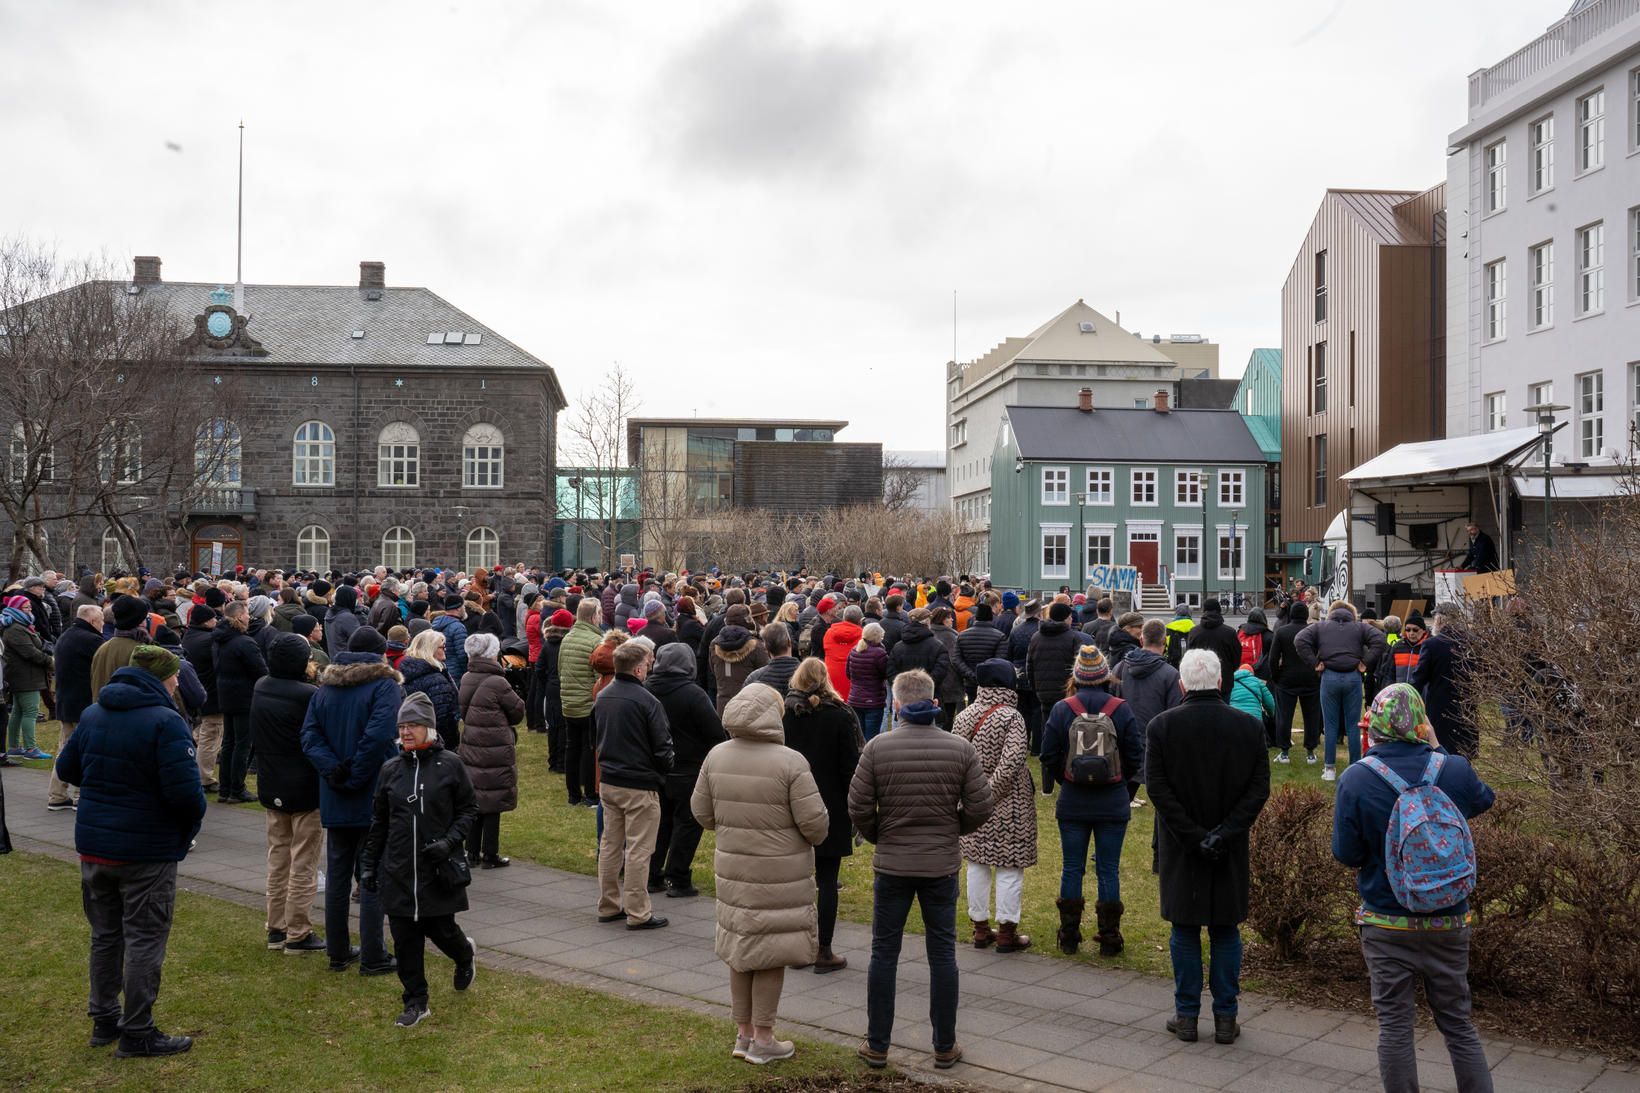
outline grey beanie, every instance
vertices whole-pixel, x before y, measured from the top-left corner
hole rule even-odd
[[[407,695],[400,706],[397,721],[398,725],[409,724],[419,724],[432,728],[436,726],[436,717],[430,698],[423,692],[417,691]]]

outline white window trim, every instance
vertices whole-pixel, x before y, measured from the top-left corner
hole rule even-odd
[[[412,490],[421,488],[420,467],[421,438],[418,430],[408,422],[396,421],[385,426],[377,433],[378,464],[377,487],[382,489],[399,490]],[[396,484],[391,481],[391,466],[399,458],[385,453],[383,449],[409,446],[409,440],[384,440],[385,433],[394,425],[403,425],[415,436],[415,455],[413,459],[407,457],[403,460],[409,470],[413,466],[415,481],[411,483]]]
[[[1045,507],[1062,507],[1071,505],[1068,466],[1044,466],[1040,468],[1039,481],[1041,504]],[[1050,499],[1048,484],[1050,473],[1061,476],[1060,482],[1062,489],[1054,492],[1062,498],[1057,500]]]
[[[1130,468],[1129,494],[1131,507],[1154,508],[1160,507],[1160,483],[1159,468],[1152,466],[1138,466]],[[1142,473],[1148,473],[1151,477],[1151,500],[1147,502],[1137,500],[1136,486]]]
[[[1507,211],[1507,186],[1508,144],[1506,138],[1501,138],[1484,147],[1482,156],[1483,170],[1483,196],[1485,208],[1484,217]],[[1491,161],[1494,150],[1498,152],[1498,161],[1495,168]],[[1494,194],[1494,177],[1497,183]],[[1493,205],[1494,195],[1498,201]]]
[[[1577,142],[1574,152],[1574,177],[1582,177],[1603,169],[1606,161],[1605,146],[1605,135],[1606,105],[1603,85],[1574,98],[1573,117],[1576,129]],[[1591,123],[1598,131],[1599,138],[1596,143],[1599,149],[1599,160],[1585,166],[1584,157],[1585,142],[1584,138],[1585,126]],[[1601,97],[1600,112],[1585,121],[1582,109],[1583,103],[1597,95]]]
[[[1527,248],[1527,267],[1528,289],[1526,321],[1529,333],[1549,329],[1554,326],[1554,314],[1555,248],[1553,238]],[[1537,260],[1540,253],[1547,258],[1542,270],[1546,275],[1546,279],[1540,282],[1537,278],[1540,272],[1540,264]],[[1543,322],[1538,322],[1538,298],[1541,293],[1544,299]]]
[[[1110,562],[1097,564],[1115,565],[1117,538],[1115,524],[1085,524],[1083,528],[1083,540],[1082,545],[1084,566],[1095,564],[1088,561],[1088,550],[1091,539],[1097,535],[1109,538],[1110,552]]]
[[[1037,567],[1043,580],[1068,580],[1070,571],[1071,545],[1071,527],[1070,523],[1060,524],[1041,523],[1039,527],[1037,558]],[[1051,571],[1046,564],[1045,557],[1047,544],[1046,540],[1049,535],[1063,535],[1065,539],[1065,552],[1066,564],[1063,572]]]
[[[1601,314],[1605,311],[1605,294],[1604,261],[1606,249],[1603,220],[1597,220],[1574,229],[1574,261],[1576,273],[1575,290],[1575,316],[1579,319]],[[1598,233],[1597,250],[1598,260],[1585,265],[1585,256],[1589,249],[1584,243],[1588,233]],[[1596,285],[1598,300],[1593,306],[1585,307],[1587,293],[1585,278],[1592,277]]]
[[[1174,482],[1174,507],[1185,506],[1197,506],[1201,505],[1203,483],[1200,469],[1176,468]],[[1191,500],[1184,500],[1181,495],[1182,487],[1193,482],[1194,486],[1195,497]]]
[[[499,427],[489,423],[480,423],[468,429],[462,439],[461,462],[462,488],[476,490],[499,490],[505,487],[505,438]],[[476,470],[481,464],[488,469],[493,466],[495,482],[487,483],[468,482],[469,470]],[[479,461],[476,453],[480,449],[492,454]],[[493,437],[486,435],[486,431],[493,433]],[[482,439],[485,443],[472,443]]]
[[[1555,155],[1555,114],[1551,112],[1534,119],[1527,124],[1528,159],[1526,166],[1529,197],[1535,197],[1554,189]],[[1533,142],[1533,131],[1536,126],[1547,121],[1547,139],[1540,142]],[[1541,186],[1536,184],[1539,154],[1543,155],[1545,180]]]
[[[1237,579],[1243,581],[1246,577],[1246,567],[1248,551],[1248,524],[1239,521],[1235,526],[1235,540],[1239,544],[1238,567],[1234,573],[1220,566],[1220,547],[1231,539],[1231,524],[1220,524],[1216,526],[1215,545],[1215,567],[1218,572],[1218,580]]]
[[[1507,258],[1500,258],[1483,264],[1483,343],[1488,344],[1504,340],[1507,336],[1508,288]],[[1494,284],[1498,291],[1493,295]]]
[[[1246,507],[1248,476],[1245,468],[1219,468],[1214,478],[1217,484],[1217,507],[1233,509]],[[1238,500],[1230,501],[1225,500],[1225,488],[1233,480],[1237,486]]]
[[[321,419],[310,419],[301,423],[292,434],[292,485],[297,488],[308,489],[334,489],[336,477],[336,442],[334,429]],[[321,473],[328,462],[330,482],[310,482],[298,481],[298,467],[304,467],[315,461],[319,463]],[[303,430],[316,423],[329,432],[329,439],[309,440],[297,439]],[[314,446],[322,453],[317,456],[298,454],[301,449]],[[328,446],[328,456],[323,453]]]
[[[1101,507],[1112,507],[1116,504],[1115,497],[1115,488],[1116,476],[1114,467],[1108,466],[1092,466],[1085,469],[1085,478],[1087,505]],[[1095,472],[1102,472],[1106,478],[1104,494],[1104,500],[1095,499],[1095,491],[1093,486],[1092,477]]]
[[[1174,534],[1173,575],[1179,579],[1197,581],[1202,579],[1203,560],[1202,556],[1204,544],[1201,525],[1191,525],[1175,524],[1172,529]],[[1186,572],[1180,555],[1181,538],[1193,538],[1197,547],[1197,559],[1194,572]]]

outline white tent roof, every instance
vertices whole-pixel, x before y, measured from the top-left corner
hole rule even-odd
[[[1538,441],[1539,435],[1537,427],[1526,427],[1469,436],[1422,442],[1400,444],[1342,475],[1341,479],[1347,481],[1381,480],[1452,474],[1464,470],[1495,466],[1517,455]]]
[[[1572,500],[1616,497],[1624,495],[1626,478],[1620,474],[1599,474],[1586,472],[1582,474],[1557,473],[1553,475],[1554,498]],[[1517,493],[1524,499],[1540,500],[1544,494],[1544,479],[1539,475],[1514,475],[1511,481]]]

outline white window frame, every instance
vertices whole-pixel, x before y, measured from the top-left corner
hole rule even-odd
[[[1064,466],[1050,467],[1046,466],[1041,468],[1040,480],[1041,488],[1041,505],[1056,507],[1070,505],[1069,484],[1069,468]]]
[[[1201,525],[1174,525],[1175,548],[1173,572],[1174,578],[1187,580],[1198,581],[1202,579],[1202,560],[1203,538]],[[1185,544],[1186,539],[1194,544],[1195,558],[1194,562],[1186,561]]]
[[[384,426],[378,436],[378,487],[386,489],[419,489],[419,431],[406,421],[393,421]]]
[[[1577,437],[1579,459],[1594,459],[1602,455],[1605,449],[1604,440],[1604,374],[1602,369],[1580,374],[1575,377]]]
[[[1483,279],[1485,298],[1485,340],[1489,342],[1502,340],[1507,335],[1507,260],[1501,258],[1483,265]]]
[[[1111,506],[1115,505],[1114,492],[1115,473],[1113,467],[1103,466],[1086,468],[1086,496],[1088,505],[1103,506]]]
[[[319,525],[306,525],[299,530],[296,542],[296,564],[298,569],[307,572],[328,572],[330,568],[331,546],[331,538],[327,529]]]
[[[1115,565],[1115,550],[1116,528],[1114,524],[1092,524],[1084,526],[1083,556],[1085,567],[1083,571],[1086,574],[1093,565]],[[1094,560],[1095,540],[1102,540],[1102,560]]]
[[[1577,311],[1579,317],[1601,313],[1604,309],[1604,221],[1597,221],[1576,229],[1576,257],[1578,270],[1577,291]]]
[[[1553,403],[1554,385],[1552,381],[1543,381],[1527,385],[1527,405],[1549,405]]]
[[[505,439],[499,426],[487,422],[474,424],[464,435],[462,446],[462,486],[467,489],[502,489],[504,484]]]
[[[1499,391],[1484,394],[1485,414],[1485,432],[1491,432],[1499,431],[1507,427],[1507,400],[1505,391]]]
[[[1577,174],[1582,175],[1604,167],[1605,110],[1604,90],[1602,86],[1576,99],[1575,116],[1578,128]]]
[[[1225,508],[1238,508],[1246,505],[1246,471],[1242,469],[1221,468],[1217,473],[1218,491],[1218,506]]]
[[[1218,525],[1216,536],[1216,567],[1219,580],[1246,579],[1247,533],[1247,525],[1237,523],[1235,531],[1232,551],[1232,533],[1231,524]],[[1234,572],[1224,566],[1225,556],[1228,552],[1236,563]]]
[[[479,568],[493,569],[500,563],[500,542],[499,535],[493,528],[486,526],[478,526],[468,532],[465,543],[466,570],[470,573]]]
[[[1628,210],[1628,233],[1630,250],[1628,264],[1629,298],[1631,302],[1640,302],[1640,204]]]
[[[1135,507],[1159,507],[1159,473],[1156,467],[1133,467],[1130,472],[1130,506]],[[1141,500],[1140,483],[1148,484],[1149,500]]]
[[[1039,540],[1038,563],[1042,580],[1069,580],[1069,546],[1071,529],[1069,524],[1041,524],[1039,531]],[[1050,548],[1050,538],[1059,540],[1056,548],[1063,559],[1063,564],[1051,567],[1048,562],[1048,552]]]
[[[1200,470],[1184,469],[1175,470],[1175,497],[1174,504],[1178,506],[1199,506],[1201,502],[1202,477]]]
[[[1552,113],[1537,119],[1528,125],[1528,141],[1531,148],[1528,167],[1528,185],[1532,196],[1554,188],[1554,117]]]
[[[1629,385],[1631,396],[1630,431],[1629,444],[1630,448],[1634,448],[1636,435],[1640,432],[1640,361],[1629,363]]]
[[[105,428],[99,441],[98,470],[100,480],[118,485],[131,485],[141,480],[142,474],[141,433],[131,421],[111,423]]]
[[[966,418],[958,420],[951,425],[951,446],[954,448],[959,447],[967,443],[966,430]]]
[[[1554,326],[1554,243],[1552,239],[1528,248],[1529,307],[1527,315],[1529,330],[1541,330]]]
[[[202,484],[220,488],[239,488],[242,484],[243,444],[242,430],[230,419],[215,418],[202,423],[196,433],[195,452],[195,470]],[[221,452],[220,459],[215,455],[219,445]]]
[[[410,529],[402,525],[395,525],[384,532],[381,540],[383,565],[394,571],[415,567],[414,559],[416,546],[415,535]]]
[[[1629,146],[1631,152],[1640,152],[1640,67],[1629,70],[1629,102],[1631,114],[1629,125]]]
[[[305,488],[329,488],[335,486],[335,431],[325,422],[315,419],[303,423],[294,431],[292,445],[292,485]]]
[[[1483,160],[1485,172],[1485,208],[1487,214],[1504,211],[1507,207],[1507,140],[1501,139],[1485,147],[1483,154]]]

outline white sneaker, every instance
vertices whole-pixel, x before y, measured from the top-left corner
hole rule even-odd
[[[1288,754],[1284,752],[1278,754],[1274,761],[1278,764],[1282,764],[1285,765],[1290,763],[1290,759]]]
[[[1306,759],[1307,764],[1314,765],[1318,762],[1318,758],[1314,752],[1308,752]]]
[[[737,1034],[732,1054],[734,1058],[744,1059],[752,1043],[752,1037],[742,1037]]]
[[[1322,782],[1331,782],[1336,780],[1336,774],[1334,766],[1328,766],[1324,768],[1321,778]]]
[[[795,1055],[795,1044],[791,1041],[770,1040],[767,1043],[753,1039],[744,1057],[747,1062],[760,1065],[773,1061],[791,1058]]]

